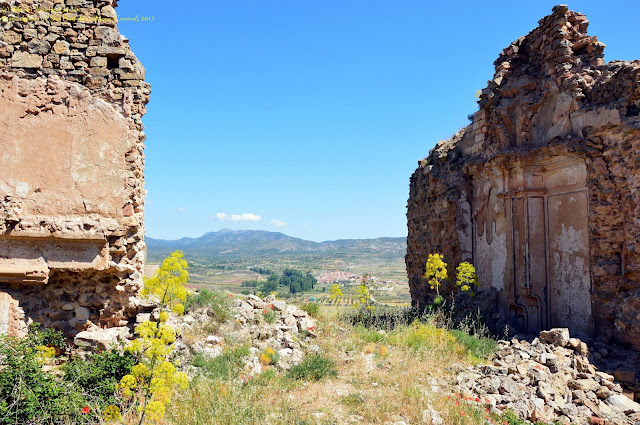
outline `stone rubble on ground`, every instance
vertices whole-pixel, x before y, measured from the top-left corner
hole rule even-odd
[[[567,328],[557,328],[549,331],[544,331],[531,342],[515,339],[500,342],[501,349],[497,352],[490,365],[481,365],[457,371],[457,387],[462,394],[473,394],[489,401],[495,414],[510,408],[522,419],[546,422],[557,420],[561,423],[582,424],[640,424],[640,405],[626,396],[620,384],[615,382],[614,376],[600,371],[590,363],[587,345],[578,339],[571,337]]]
[[[311,343],[315,336],[316,323],[306,312],[277,299],[272,294],[262,299],[254,295],[248,295],[243,299],[235,298],[232,305],[234,320],[222,325],[216,335],[209,335],[191,342],[181,338],[175,342],[181,356],[187,357],[199,354],[209,358],[214,358],[222,355],[227,343],[235,345],[248,342],[250,354],[245,363],[245,372],[247,376],[255,376],[261,373],[265,365],[260,360],[260,356],[267,348],[271,348],[277,352],[279,358],[275,366],[276,370],[284,371],[301,362],[307,353],[319,351],[319,347]],[[178,318],[176,326],[183,333],[188,330],[193,330],[212,320],[213,312],[205,306]],[[265,319],[265,314],[270,312],[275,313],[275,323],[268,323]]]

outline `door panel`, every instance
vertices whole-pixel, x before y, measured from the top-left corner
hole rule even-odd
[[[549,269],[551,313],[551,327],[568,327],[571,333],[590,333],[592,327],[591,310],[589,259],[587,221],[587,196],[586,191],[575,192],[552,195],[548,196],[549,237],[550,241],[549,254]]]

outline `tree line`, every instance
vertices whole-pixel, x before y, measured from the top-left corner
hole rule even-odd
[[[293,294],[303,292],[309,291],[315,288],[317,281],[309,272],[304,273],[298,270],[292,269],[285,269],[281,275],[277,275],[276,273],[271,273],[266,281],[251,280],[243,281],[241,286],[246,287],[260,288],[261,292],[268,294],[272,292],[278,292],[282,288],[288,289],[288,292]]]

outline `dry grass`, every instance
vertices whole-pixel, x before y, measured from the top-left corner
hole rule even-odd
[[[167,415],[167,423],[185,424],[246,424],[267,423],[290,424],[345,424],[354,423],[383,424],[403,421],[408,424],[429,424],[432,410],[438,412],[445,424],[488,424],[482,402],[461,399],[442,383],[442,378],[451,375],[450,366],[481,362],[450,333],[429,323],[416,323],[385,332],[353,327],[337,321],[334,309],[327,309],[319,321],[317,342],[323,355],[337,362],[338,377],[316,382],[294,381],[271,371],[246,384],[239,380],[225,381],[206,378],[196,379],[190,389],[177,395]]]

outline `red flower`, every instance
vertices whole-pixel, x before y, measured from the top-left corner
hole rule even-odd
[[[229,297],[233,297],[233,294],[229,294]]]
[[[486,412],[489,413],[490,411],[489,407],[488,409],[487,407]]]
[[[449,395],[448,394],[447,399],[451,399],[451,396]]]
[[[457,400],[455,404],[457,405],[455,406],[457,406],[461,405],[460,404],[459,400],[458,402]]]
[[[265,309],[263,311],[263,313],[267,314],[265,313],[269,312]]]
[[[476,403],[477,402],[480,402],[482,400],[479,398],[475,398]]]
[[[85,414],[86,414],[90,412],[90,408],[87,406],[86,406],[82,409],[82,413]]]
[[[461,411],[460,410],[460,415],[463,416],[467,415],[464,413],[466,412]]]
[[[315,326],[312,326],[307,329],[310,331],[311,331],[315,329]]]

